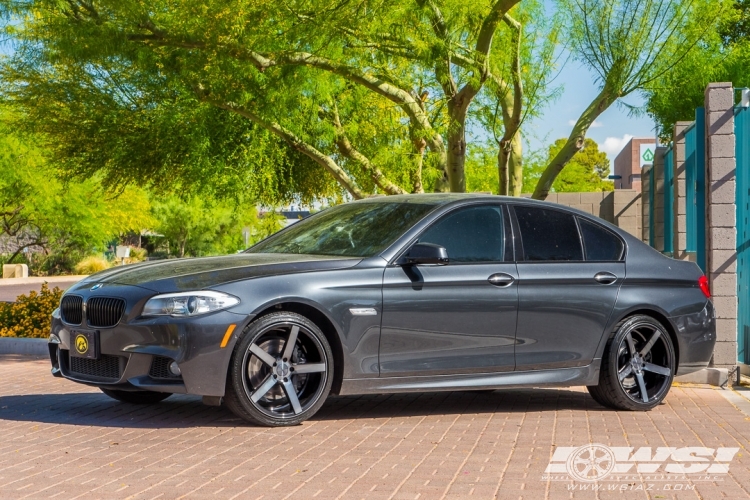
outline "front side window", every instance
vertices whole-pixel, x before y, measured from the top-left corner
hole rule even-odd
[[[576,222],[573,215],[555,210],[529,206],[516,206],[514,208],[520,231],[523,247],[523,261],[583,261],[583,252]]]
[[[586,252],[586,261],[618,261],[622,258],[624,247],[623,242],[616,235],[604,228],[596,224],[579,217],[579,222]]]
[[[446,249],[450,263],[486,262],[500,262],[504,260],[504,238],[502,208],[498,206],[474,206],[459,209],[441,218],[425,231],[419,239],[419,243],[430,243],[440,245]]]
[[[400,236],[433,209],[434,205],[423,203],[358,202],[333,207],[295,224],[286,230],[259,243],[246,251],[250,253],[276,253],[326,255],[353,257],[371,257],[382,252]]]

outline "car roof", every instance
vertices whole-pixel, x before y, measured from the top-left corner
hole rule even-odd
[[[513,203],[526,202],[546,204],[549,203],[524,197],[515,197],[494,195],[489,193],[423,193],[421,194],[385,195],[375,195],[353,202],[356,203],[413,203],[426,204],[438,206],[468,200],[477,200],[484,199],[494,201],[501,201]]]

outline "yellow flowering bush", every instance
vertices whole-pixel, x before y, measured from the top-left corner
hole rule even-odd
[[[45,338],[49,336],[51,316],[52,312],[58,307],[63,291],[57,287],[51,290],[45,281],[40,292],[30,291],[28,295],[20,295],[15,303],[0,302],[0,337],[16,337]]]

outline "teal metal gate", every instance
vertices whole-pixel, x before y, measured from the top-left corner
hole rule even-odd
[[[705,206],[705,131],[704,108],[696,108],[695,121],[686,131],[686,160],[685,164],[686,180],[686,251],[696,253],[696,262],[702,270],[706,273],[705,238],[705,223],[706,217]]]
[[[664,157],[664,224],[663,228],[664,234],[664,246],[663,253],[671,256],[673,252],[673,241],[674,231],[673,227],[674,191],[673,169],[674,165],[673,160],[673,148],[670,147]]]
[[[737,273],[738,295],[738,360],[746,364],[750,364],[750,108],[736,108],[735,124],[736,144],[736,212],[737,238]]]

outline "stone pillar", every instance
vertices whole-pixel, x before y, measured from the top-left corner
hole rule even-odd
[[[706,162],[706,211],[707,219],[706,249],[707,267],[717,318],[717,343],[714,351],[713,366],[720,368],[731,368],[737,365],[737,288],[736,265],[736,216],[735,197],[736,171],[734,120],[734,91],[731,83],[710,83],[705,92]]]
[[[643,235],[642,230],[642,212],[641,208],[642,202],[642,196],[641,192],[634,190],[622,190],[618,189],[610,193],[609,196],[605,197],[605,201],[611,200],[612,204],[613,222],[614,224],[638,238],[642,239]]]
[[[664,161],[667,147],[657,147],[655,151],[653,163],[653,186],[650,188],[654,190],[653,202],[654,202],[653,214],[654,220],[654,240],[653,244],[654,248],[663,253],[665,248],[664,241],[664,203],[665,177],[664,172],[665,166]]]

